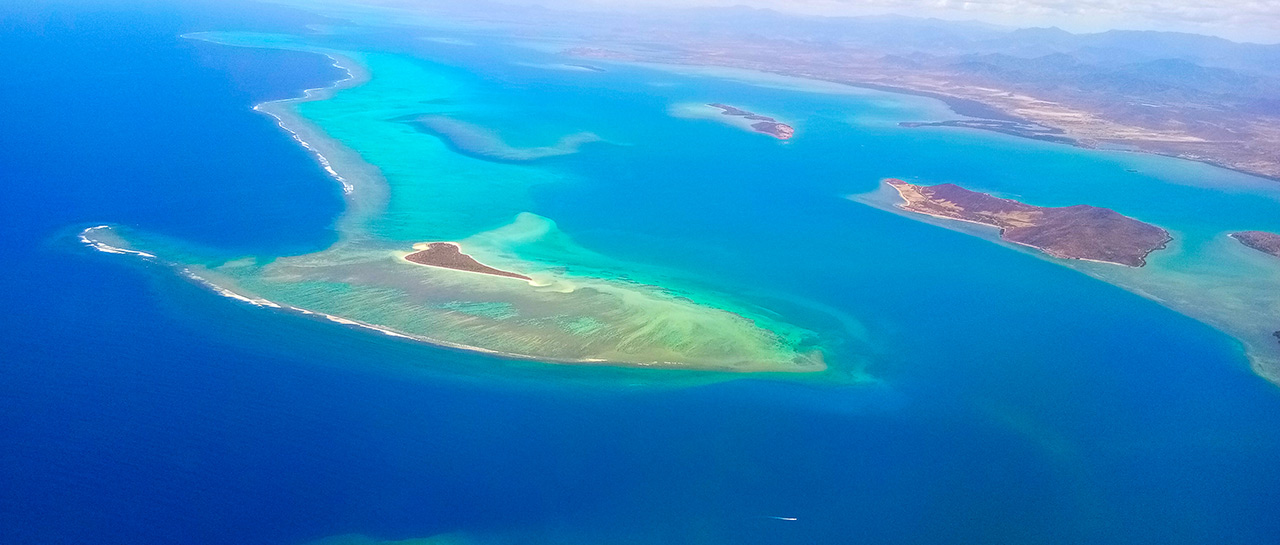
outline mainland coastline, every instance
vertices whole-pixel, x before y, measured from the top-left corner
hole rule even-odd
[[[935,99],[947,105],[960,119],[937,121],[902,120],[900,126],[966,128],[1067,145],[1084,149],[1106,149],[1161,156],[1197,162],[1269,180],[1280,181],[1280,161],[1264,150],[1204,137],[1176,129],[1146,127],[1136,120],[1111,118],[1097,104],[1070,106],[1013,90],[956,82],[954,74],[921,73],[878,60],[860,59],[850,66],[848,57],[826,58],[824,53],[788,43],[785,55],[774,51],[762,52],[758,43],[708,45],[691,36],[660,51],[637,46],[624,38],[565,48],[560,53],[573,58],[656,65],[733,68],[824,82],[858,88]],[[1261,133],[1274,139],[1274,130]]]

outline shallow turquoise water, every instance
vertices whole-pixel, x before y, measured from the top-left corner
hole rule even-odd
[[[339,39],[324,46],[371,56],[412,54],[449,101],[403,105],[374,136],[333,124],[330,133],[380,164],[369,142],[413,141],[424,153],[386,148],[386,160],[403,161],[445,180],[451,205],[439,207],[440,187],[391,185],[386,213],[368,217],[370,236],[391,241],[461,238],[502,225],[520,211],[547,217],[612,275],[664,282],[711,303],[748,306],[820,335],[832,374],[786,379],[552,366],[439,350],[223,300],[174,281],[164,290],[202,330],[252,351],[301,355],[338,369],[355,367],[377,375],[335,395],[334,425],[318,424],[340,452],[314,486],[323,491],[340,481],[357,506],[298,538],[355,532],[392,540],[457,531],[479,542],[796,543],[896,542],[1149,543],[1258,542],[1276,536],[1280,389],[1251,373],[1238,341],[1168,307],[1202,318],[1236,314],[1202,306],[1222,295],[1268,293],[1280,266],[1221,242],[1227,229],[1280,229],[1280,191],[1257,179],[1180,161],[1076,149],[978,132],[897,128],[896,122],[944,115],[934,101],[876,93],[814,93],[609,63],[606,72],[567,72],[527,66],[562,61],[525,49],[409,42],[384,36]],[[1042,205],[1096,204],[1163,226],[1179,237],[1174,248],[1137,271],[1064,263],[845,198],[870,192],[889,175],[928,183],[949,181]],[[583,130],[605,139],[571,154],[518,165],[463,156],[392,117],[437,109],[493,132],[512,146],[541,146]],[[670,116],[673,105],[707,102],[735,104],[796,125],[798,137],[785,143],[716,122]],[[554,248],[534,246],[524,258],[554,260]],[[826,379],[866,370],[870,384]],[[1167,307],[1098,278],[1164,299]]]

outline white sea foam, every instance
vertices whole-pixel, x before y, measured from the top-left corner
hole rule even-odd
[[[113,246],[101,241],[90,238],[90,233],[99,230],[110,228],[106,225],[100,225],[83,230],[79,236],[79,240],[83,243],[99,251],[107,253],[138,256],[150,260],[158,260],[156,255],[146,252]]]
[[[545,358],[534,358],[518,354],[504,352],[407,333],[365,322],[342,317],[326,313],[279,303],[262,298],[243,295],[199,275],[189,269],[184,268],[180,271],[182,275],[221,296],[259,307],[272,308],[307,316],[319,318],[342,325],[375,331],[384,335],[454,349],[478,352],[510,359],[528,360],[533,359],[545,360]],[[583,359],[581,360],[561,360],[566,362],[583,363],[601,363],[605,361],[600,359]]]
[[[266,102],[254,106],[253,110],[273,117],[277,125],[300,145],[311,153],[330,176],[342,184],[344,193],[352,194],[358,185],[361,191],[359,199],[351,199],[349,205],[360,205],[368,196],[366,192],[376,193],[383,188],[377,182],[377,177],[360,175],[361,158],[327,136],[321,127],[309,123],[298,107],[299,103],[330,98],[337,90],[362,83],[367,78],[363,67],[355,63],[351,69],[344,65],[345,58],[337,53],[328,56],[334,66],[347,72],[345,77],[328,86],[303,91],[299,97]],[[272,293],[269,284],[240,283],[234,278],[225,279],[215,270],[210,270],[208,279],[181,269],[181,265],[170,264],[199,284],[224,297],[259,307],[268,307],[322,319],[327,322],[379,332],[386,336],[428,343],[433,345],[517,359],[570,363],[608,363],[609,359],[596,357],[583,359],[536,356],[505,352],[408,333],[358,320],[292,306],[249,295],[244,290],[264,289]],[[530,284],[546,286],[536,291],[554,291],[573,292],[574,284],[540,278]],[[628,362],[627,365],[677,367],[687,365],[666,360],[672,355],[662,353],[646,362]],[[441,334],[458,338],[459,331],[447,328],[423,331],[429,335]],[[354,184],[339,174],[333,164],[354,179]],[[302,50],[325,54],[320,51],[303,48]],[[523,347],[515,346],[515,350],[524,351]],[[417,326],[411,322],[403,325]],[[591,135],[593,141],[599,138]]]
[[[286,307],[277,303],[264,299],[245,296],[218,285],[207,279],[196,274],[189,269],[185,268],[180,272],[188,278],[210,289],[220,295],[256,306],[281,309]]]
[[[325,313],[279,303],[262,298],[243,295],[220,285],[184,267],[180,272],[184,276],[219,295],[241,302],[260,307],[272,308],[320,318],[340,324],[373,330],[389,336],[460,348],[475,349],[461,345],[452,345],[434,340],[407,334],[387,328],[356,320],[349,319]]]
[[[311,152],[316,158],[324,170],[333,178],[341,184],[344,194],[349,195],[354,192],[354,185],[342,176],[334,169],[326,156],[314,146],[305,140],[295,131],[289,127],[287,125],[281,116],[263,109],[261,104],[253,107],[254,110],[269,116],[275,119],[277,126],[285,131],[297,142],[305,149]]]
[[[275,120],[277,125],[286,132],[305,149],[313,154],[326,172],[334,179],[340,183],[345,195],[351,195],[355,190],[355,185],[342,176],[335,170],[327,157],[315,146],[303,139],[297,131],[290,127],[282,116],[268,110],[265,106],[280,105],[326,99],[326,94],[346,87],[355,83],[357,78],[352,68],[344,63],[342,58],[332,54],[319,51],[314,52],[325,55],[331,62],[331,66],[343,71],[345,76],[324,87],[311,88],[303,91],[300,97],[265,102],[254,106],[253,110],[271,117]],[[205,39],[194,35],[187,35],[194,39]]]

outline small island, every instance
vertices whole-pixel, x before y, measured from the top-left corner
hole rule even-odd
[[[530,281],[530,277],[517,273],[505,271],[484,265],[462,251],[458,244],[449,242],[432,242],[414,245],[414,249],[419,251],[404,256],[405,260],[417,264],[483,274],[520,279]]]
[[[1269,254],[1276,257],[1280,257],[1280,234],[1258,231],[1243,231],[1232,233],[1228,235],[1244,245],[1255,250]]]
[[[739,117],[756,122],[749,125],[753,130],[760,133],[767,134],[781,140],[787,140],[794,136],[794,128],[789,125],[779,122],[773,118],[761,115],[735,107],[719,103],[712,103],[707,105],[722,110],[723,115]]]
[[[898,179],[888,179],[884,182],[894,188],[905,202],[897,206],[902,209],[941,218],[965,221],[999,228],[1003,240],[1036,248],[1054,257],[1084,260],[1138,267],[1145,265],[1145,259],[1151,252],[1164,248],[1171,238],[1165,229],[1127,217],[1109,209],[1085,205],[1062,207],[1039,207],[968,190],[953,184],[926,186],[914,185]]]

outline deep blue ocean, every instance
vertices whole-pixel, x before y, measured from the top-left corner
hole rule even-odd
[[[701,385],[592,380],[589,372],[564,371],[562,381],[503,367],[486,374],[484,357],[419,346],[231,302],[154,266],[91,251],[74,241],[80,228],[109,222],[247,253],[274,255],[313,252],[333,242],[331,225],[344,204],[338,187],[307,153],[251,105],[327,84],[340,75],[324,58],[303,53],[219,47],[177,37],[198,30],[294,30],[322,19],[287,9],[233,4],[89,4],[81,2],[0,7],[0,48],[8,62],[0,88],[0,180],[0,256],[0,543],[292,545],[347,532],[398,540],[458,531],[512,542],[813,544],[818,543],[1278,543],[1280,534],[1280,389],[1248,372],[1232,338],[1155,303],[1065,268],[962,234],[907,220],[859,223],[884,212],[836,198],[821,206],[780,188],[736,186],[765,179],[751,163],[704,175],[705,188],[635,183],[634,199],[619,205],[616,188],[561,188],[537,207],[588,246],[615,245],[630,260],[681,249],[616,238],[622,229],[689,241],[728,224],[702,222],[696,198],[724,198],[763,227],[739,234],[806,260],[798,266],[742,270],[730,253],[681,258],[741,285],[775,285],[858,315],[891,352],[876,355],[879,385],[841,386],[814,381],[752,378]],[[887,237],[911,246],[938,243],[971,258],[942,271],[926,253],[889,256],[869,240]],[[766,227],[798,214],[830,236],[783,240]],[[870,265],[856,283],[828,272],[860,258]],[[840,181],[853,173],[814,171],[808,177]],[[874,310],[896,308],[892,321],[875,323]],[[819,190],[834,195],[851,188],[836,182]],[[658,206],[666,213],[648,221],[640,211]],[[966,290],[937,283],[940,271]],[[659,164],[635,177],[663,175]]]

